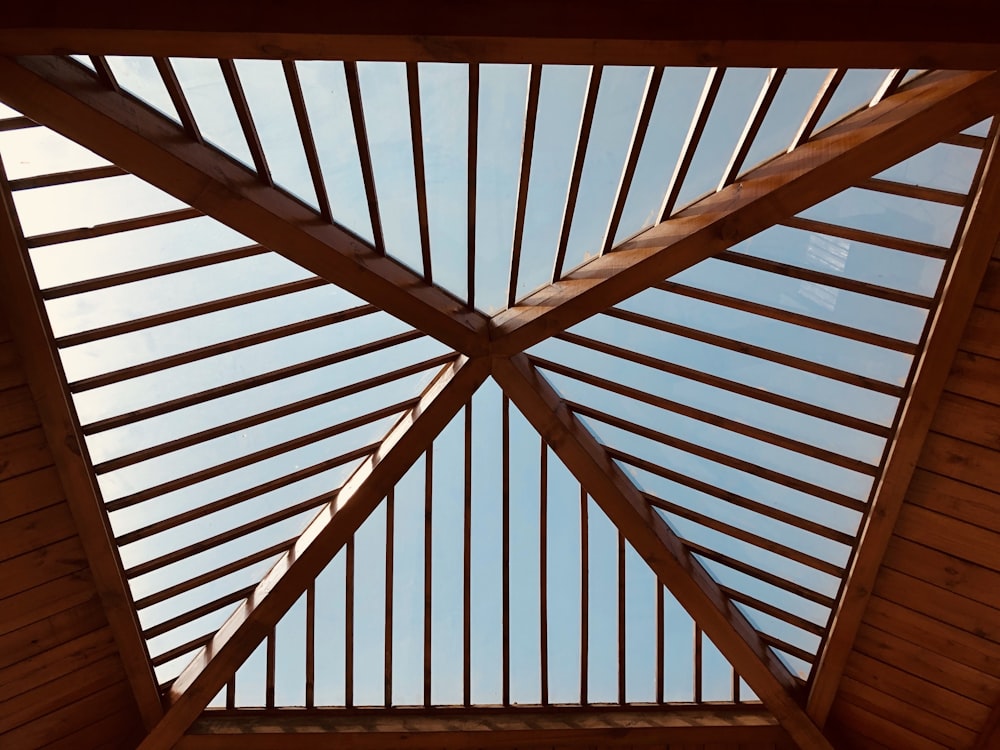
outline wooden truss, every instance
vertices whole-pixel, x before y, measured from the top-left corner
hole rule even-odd
[[[609,417],[561,399],[544,373],[564,367],[524,353],[545,338],[558,337],[609,352],[567,329],[647,288],[672,284],[670,277],[711,256],[743,263],[726,248],[774,225],[794,223],[797,213],[871,177],[997,112],[1000,84],[996,72],[931,71],[892,92],[813,137],[806,122],[794,148],[743,175],[738,155],[719,191],[677,212],[669,201],[656,225],[569,274],[557,268],[552,284],[516,302],[491,319],[434,285],[428,259],[422,274],[408,269],[330,221],[329,208],[320,194],[319,214],[273,185],[262,152],[254,151],[256,171],[246,169],[204,142],[188,112],[177,126],[64,57],[28,57],[0,59],[0,97],[28,117],[79,142],[128,171],[260,244],[237,252],[248,255],[267,247],[368,302],[350,316],[381,308],[457,352],[432,364],[445,367],[418,400],[392,407],[402,418],[333,497],[324,499],[307,531],[281,548],[279,561],[251,591],[240,591],[242,603],[219,631],[202,640],[193,661],[170,686],[161,711],[143,639],[83,448],[56,454],[71,499],[95,570],[149,733],[141,748],[223,747],[223,735],[245,747],[257,746],[224,726],[229,719],[199,719],[203,710],[440,431],[490,374],[750,686],[790,738],[801,748],[831,747],[822,731],[850,646],[984,266],[996,244],[1000,185],[992,138],[971,196],[931,196],[964,206],[963,223],[945,281],[935,298],[916,302],[934,313],[919,344],[887,343],[916,357],[908,387],[884,390],[904,400],[882,465],[860,468],[876,479],[876,489],[809,695],[735,605],[740,593],[721,587],[615,462],[623,456],[597,442],[578,416]],[[827,26],[765,19],[741,3],[672,25],[673,38],[639,41],[658,3],[628,2],[638,13],[622,13],[598,35],[588,12],[542,22],[533,36],[521,36],[510,2],[425,37],[409,3],[399,5],[392,33],[383,34],[384,10],[375,19],[359,4],[337,20],[338,35],[315,33],[314,6],[285,14],[276,28],[271,15],[253,7],[241,15],[242,33],[228,33],[229,16],[183,2],[149,8],[98,29],[69,12],[60,28],[37,22],[24,4],[2,21],[0,49],[9,54],[118,53],[153,54],[168,74],[167,55],[416,60],[755,65],[873,65],[996,68],[1000,46],[963,28],[945,29],[928,41],[920,10],[908,4],[885,25],[869,21],[859,32],[847,13],[834,15]],[[83,445],[58,363],[35,287],[9,190],[29,187],[4,180],[3,259],[7,289],[47,397],[43,402],[53,446]],[[613,718],[594,710],[583,720],[554,713],[541,717],[509,711],[493,720],[470,714],[449,719],[387,714],[355,727],[257,722],[259,733],[293,732],[303,748],[325,731],[349,732],[355,746],[418,732],[449,732],[453,743],[469,742],[488,720],[512,732],[531,726],[550,740],[617,737]],[[677,718],[678,741],[724,741],[729,726],[758,726],[762,742],[775,733],[772,719],[751,710],[690,718],[702,733]],[[729,43],[706,42],[706,23],[730,19]],[[638,733],[674,720],[654,713],[632,717]],[[129,376],[123,373],[68,386],[74,392]],[[812,47],[799,42],[808,30],[818,35]],[[563,370],[563,374],[596,382],[596,376]],[[288,78],[294,101],[294,64],[287,64]],[[311,136],[300,121],[307,156]],[[700,137],[695,125],[687,147]],[[812,456],[819,449],[795,445]]]

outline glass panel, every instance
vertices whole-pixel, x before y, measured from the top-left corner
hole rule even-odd
[[[462,299],[468,300],[468,103],[469,73],[467,65],[420,63],[419,68],[423,147],[428,219],[434,281]]]
[[[726,70],[719,92],[676,202],[675,211],[708,193],[715,191],[721,180],[769,72],[762,69],[737,69]]]
[[[889,70],[874,70],[852,69],[847,71],[836,91],[821,117],[814,132],[817,132],[848,114],[869,104],[888,74]]]
[[[748,153],[742,173],[786,150],[792,142],[823,82],[829,72],[821,69],[792,69],[787,71],[757,135]]]
[[[543,66],[533,152],[516,297],[522,297],[550,281],[560,237],[562,218],[570,182],[590,72],[587,66]]]
[[[529,67],[524,65],[482,65],[480,71],[479,126],[478,141],[476,227],[476,285],[475,296],[477,308],[491,315],[505,309],[513,240],[513,229],[520,172],[520,159],[523,141]]]
[[[338,223],[361,236],[370,243],[374,242],[367,199],[361,169],[356,136],[352,119],[343,64],[338,62],[314,61],[302,61],[296,63],[317,150],[334,219]]]
[[[964,193],[969,192],[981,154],[980,150],[942,143],[934,146],[876,175],[880,178],[918,186],[924,186]]]
[[[123,89],[177,122],[179,122],[179,117],[161,76],[152,58],[142,57],[108,56],[106,60],[116,80]]]
[[[253,161],[230,95],[217,60],[197,58],[172,58],[171,62],[194,118],[201,133],[206,140],[251,168]]]
[[[311,176],[303,148],[301,137],[281,63],[274,60],[237,60],[236,66],[270,173],[275,183],[301,198],[315,208],[318,204]]]
[[[643,94],[648,84],[650,69],[643,67],[606,67],[603,72],[589,143],[583,169],[577,203],[571,227],[564,268],[564,273],[600,255],[617,188],[634,131]]]
[[[851,188],[811,207],[800,214],[804,217],[915,241],[929,243],[946,248],[951,246],[962,211],[961,207],[942,204],[857,188]]]
[[[641,230],[658,222],[665,194],[685,140],[689,127],[706,80],[706,70],[701,68],[666,68],[664,72],[657,98],[615,241],[616,245]]]
[[[7,178],[13,180],[22,178],[101,166],[109,164],[106,160],[72,141],[46,128],[34,127],[8,131],[0,131],[0,154],[2,154]]]
[[[382,224],[386,252],[411,268],[423,272],[416,199],[415,183],[408,100],[406,67],[404,63],[367,62],[357,64],[367,132]]]

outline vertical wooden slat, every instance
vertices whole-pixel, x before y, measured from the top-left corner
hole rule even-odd
[[[409,107],[412,154],[414,167],[416,201],[424,278],[428,283],[432,283],[432,266],[427,207],[426,184],[424,163],[418,62],[406,62],[408,103]]]
[[[690,127],[662,204],[659,214],[659,221],[663,222],[673,213],[678,198],[711,113],[725,74],[725,68],[712,68],[709,72],[698,104],[693,115]]]
[[[554,263],[551,280],[553,284],[562,277],[567,248],[589,142],[603,69],[601,65],[595,65],[591,69],[588,81],[588,87],[578,132],[573,166],[562,216],[560,236]]]
[[[664,658],[665,644],[664,639],[665,617],[664,584],[657,578],[655,582],[656,589],[655,614],[656,642],[655,702],[662,705],[664,701]]]
[[[183,127],[188,136],[193,140],[199,143],[203,143],[203,138],[186,97],[180,84],[169,58],[156,57],[154,62]]]
[[[385,561],[385,610],[384,633],[384,705],[389,708],[392,704],[393,640],[394,635],[393,618],[394,570],[394,489],[391,489],[386,498]]]
[[[301,83],[294,60],[283,60],[282,64],[286,82],[294,112],[300,137],[310,173],[320,213],[323,219],[328,222],[333,222],[332,212],[310,121],[303,94]]]
[[[226,708],[230,710],[235,709],[236,678],[235,672],[226,683]]]
[[[265,706],[268,708],[274,708],[275,704],[275,683],[276,661],[276,631],[272,630],[267,637],[266,642],[266,672],[265,695]]]
[[[522,246],[524,225],[530,178],[540,87],[542,65],[534,64],[530,70],[521,158],[520,175],[517,197],[510,271],[508,284],[507,305],[513,307],[517,294],[517,285]]]
[[[315,652],[316,630],[315,626],[316,592],[315,583],[311,583],[307,589],[306,600],[306,638],[305,642],[306,654],[305,677],[306,681],[305,690],[305,700],[306,708],[313,708],[315,704]]]
[[[219,59],[219,64],[240,123],[258,175],[263,182],[269,186],[274,184],[252,115],[246,98],[245,93],[233,60],[227,59]]]
[[[470,307],[475,307],[476,247],[476,235],[478,138],[480,71],[478,63],[470,63],[468,71],[468,109],[467,212],[467,299]]]
[[[424,600],[423,623],[423,702],[425,706],[431,706],[432,654],[432,548],[433,526],[432,521],[433,499],[433,443],[425,453],[424,514]]]
[[[580,632],[580,703],[584,705],[588,703],[589,642],[589,519],[588,496],[585,489],[581,484],[580,491],[580,527],[581,531],[580,578],[581,593]]]
[[[502,574],[502,705],[510,706],[510,405],[509,398],[505,393],[502,398]]]
[[[611,251],[615,239],[641,153],[651,117],[655,106],[663,72],[663,67],[657,67],[650,70],[641,99],[639,114],[634,126],[627,150],[627,157],[616,189],[612,211],[601,244],[601,254]]]
[[[703,678],[702,669],[702,631],[699,625],[694,624],[693,649],[693,701],[697,704],[701,703],[703,698],[702,682]]]
[[[540,439],[539,528],[539,605],[540,621],[539,625],[540,685],[541,705],[548,705],[549,701],[548,613],[548,589],[547,568],[548,548],[548,450],[544,439]]]
[[[734,668],[730,667],[731,675],[731,681],[732,685],[731,690],[731,698],[734,703],[741,703],[740,686],[740,678],[737,672]]]
[[[617,653],[618,667],[617,678],[618,704],[626,704],[626,577],[625,538],[619,530],[617,536]]]
[[[368,139],[357,68],[357,63],[353,61],[344,61],[345,78],[363,181],[367,199],[375,249],[382,255],[386,252],[371,158],[370,145]]]
[[[345,555],[345,607],[344,611],[345,627],[345,707],[352,707],[354,703],[354,592],[355,570],[355,537],[352,535],[346,544]]]
[[[770,72],[761,90],[727,167],[717,189],[719,190],[735,181],[741,172],[752,145],[763,124],[786,73],[786,68],[774,68]]]
[[[121,91],[120,87],[107,61],[103,56],[91,55],[90,59],[94,67],[97,77],[105,87],[117,93]]]
[[[473,423],[472,401],[470,399],[465,408],[464,492],[463,515],[463,704],[467,707],[471,706],[471,576],[472,554],[472,499],[473,479],[472,475]]]
[[[789,153],[810,139],[812,134],[845,76],[847,71],[843,69],[833,69],[829,73],[819,89],[815,98],[790,144],[787,150]]]

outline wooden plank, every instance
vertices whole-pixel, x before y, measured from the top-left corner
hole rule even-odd
[[[960,349],[956,354],[946,386],[948,391],[965,395],[994,404],[1000,404],[1000,386],[997,381],[1000,374],[1000,360],[989,358]]]
[[[928,433],[919,457],[920,465],[930,470],[966,483],[982,487],[993,492],[1000,492],[1000,464],[997,451],[941,434],[931,432]]]
[[[0,438],[0,482],[31,472],[44,468],[52,464],[52,455],[49,450],[45,433],[42,428],[38,427]]]
[[[829,747],[828,742],[804,713],[792,694],[796,688],[794,679],[784,666],[762,642],[757,633],[704,569],[683,547],[680,541],[578,419],[573,415],[544,378],[521,355],[509,360],[494,358],[493,363],[494,378],[600,506],[633,547],[645,560],[779,720],[793,739],[803,747]]]
[[[79,750],[83,748],[113,747],[118,746],[131,748],[137,745],[143,734],[142,726],[136,721],[134,708],[126,702],[123,709],[102,717],[94,717],[94,721],[56,741],[46,744],[46,750]]]
[[[50,462],[55,464],[86,553],[82,561],[78,556],[79,540],[71,558],[74,570],[89,564],[106,617],[114,632],[129,681],[144,722],[151,725],[162,712],[158,691],[138,624],[101,498],[90,472],[86,445],[80,433],[77,419],[65,388],[65,377],[51,344],[53,336],[37,292],[37,282],[32,271],[4,171],[0,164],[0,307],[6,309],[40,413]],[[61,575],[71,572],[64,563],[49,568],[62,568]],[[30,555],[13,559],[22,560]]]
[[[967,747],[971,742],[974,735],[969,729],[941,717],[935,716],[923,710],[921,706],[908,703],[889,693],[879,690],[852,678],[845,677],[842,681],[838,694],[838,702],[845,702],[893,722],[926,738],[950,748]],[[832,712],[837,715],[837,706]]]
[[[23,692],[56,680],[69,673],[84,667],[88,664],[115,653],[116,649],[113,636],[109,628],[105,626],[16,662],[0,670],[0,701],[7,701]]]
[[[4,649],[0,654],[0,667],[5,667],[36,655],[79,636],[106,626],[106,620],[98,600],[95,597],[81,604],[70,608],[42,620],[6,634],[3,639]]]
[[[4,54],[63,54],[70,52],[133,55],[451,61],[641,64],[821,67],[918,68],[996,67],[1000,51],[996,40],[978,19],[989,7],[980,0],[960,0],[946,9],[930,0],[907,3],[892,0],[873,6],[860,0],[843,0],[819,21],[791,0],[774,0],[767,14],[736,0],[721,0],[710,6],[684,6],[683,11],[648,0],[624,0],[609,14],[603,6],[559,1],[540,4],[526,0],[482,3],[475,14],[457,13],[447,0],[430,0],[415,7],[403,0],[335,7],[317,6],[304,0],[284,2],[279,12],[272,5],[248,6],[235,16],[223,6],[184,0],[162,7],[142,8],[123,16],[114,0],[98,0],[85,8],[64,4],[45,12],[30,3],[11,7],[0,27],[0,51]]]
[[[981,286],[976,298],[976,302],[977,306],[991,310],[996,311],[1000,310],[1000,260],[992,259],[989,263]]]
[[[1000,529],[1000,504],[996,503],[996,493],[918,468],[911,481],[906,502],[989,529]]]
[[[855,651],[851,656],[844,671],[844,675],[898,698],[923,710],[974,731],[984,722],[988,713],[988,708],[975,701],[914,676],[896,666],[882,662]]]
[[[943,515],[927,509],[906,504],[899,515],[895,532],[897,536],[955,556],[966,561],[1000,572],[1000,533],[993,528],[985,528]]]
[[[65,496],[59,477],[54,467],[48,466],[1,482],[0,489],[3,493],[4,501],[0,506],[0,522],[62,502]]]
[[[751,171],[740,182],[711,195],[621,245],[615,252],[602,256],[495,317],[490,325],[494,354],[516,353],[605,309],[646,288],[651,279],[664,279],[762,230],[937,142],[941,137],[975,123],[991,112],[999,78],[983,73],[934,73],[916,80],[912,86],[874,106],[842,120],[806,144]]]
[[[971,442],[1000,452],[1000,406],[945,391],[942,395],[931,426],[932,431]]]
[[[68,506],[64,502],[0,523],[0,561],[43,548],[51,544],[76,536],[77,532],[74,520]]]
[[[910,750],[948,750],[948,746],[934,741],[914,731],[864,707],[859,706],[846,700],[837,702],[835,719],[854,728],[865,735],[870,736],[889,747],[899,748],[904,747]]]
[[[990,357],[995,359],[1000,357],[1000,337],[997,336],[997,332],[1000,328],[1000,312],[977,306],[973,308],[961,344],[964,350]]]
[[[995,705],[993,709],[973,747],[973,750],[990,750],[996,747],[1000,741],[1000,700]]]
[[[425,283],[420,276],[383,256],[356,237],[334,225],[320,221],[316,213],[282,191],[261,185],[246,169],[214,149],[188,140],[181,127],[129,98],[95,87],[92,76],[69,59],[34,58],[18,62],[4,61],[0,78],[0,90],[6,102],[24,112],[31,112],[48,125],[190,205],[268,247],[276,247],[291,260],[414,325],[460,351],[476,354],[486,348],[486,319],[440,289]]]
[[[887,548],[884,561],[885,566],[986,605],[994,609],[1000,609],[1000,576],[996,572],[964,561],[958,558],[900,538],[894,538]],[[994,624],[987,615],[979,627],[971,629],[982,634],[1000,631],[1000,623],[996,623],[999,629],[994,631]],[[919,601],[922,606],[929,606],[934,602],[920,598],[913,601]],[[883,571],[879,577],[885,576],[887,571]]]
[[[87,567],[87,559],[79,537],[73,537],[7,560],[3,565],[3,574],[0,578],[0,597],[7,597],[46,582],[83,569]]]
[[[0,391],[0,435],[10,435],[36,426],[41,423],[31,390],[25,385]]]
[[[666,710],[569,709],[565,708],[529,709],[524,708],[452,710],[445,708],[427,712],[418,710],[286,711],[276,715],[250,711],[206,712],[178,744],[178,750],[275,747],[276,741],[289,748],[345,747],[350,748],[432,747],[437,748],[582,747],[624,747],[652,742],[659,744],[721,742],[774,742],[788,739],[773,717],[759,706],[732,707],[676,707]]]
[[[436,435],[469,399],[488,374],[488,360],[462,360],[443,371],[425,391],[417,405],[401,419],[382,443],[380,450],[365,461],[296,541],[292,551],[281,556],[249,598],[225,623],[211,641],[171,685],[169,692],[170,707],[164,717],[151,731],[141,746],[145,750],[172,747],[241,663],[246,659],[338,551]]]
[[[840,677],[889,542],[914,469],[922,450],[985,268],[1000,236],[1000,227],[994,219],[1000,210],[1000,156],[994,127],[990,152],[984,155],[981,177],[966,224],[959,232],[955,256],[941,287],[940,302],[926,330],[924,354],[914,366],[909,394],[901,408],[896,433],[887,450],[883,474],[872,494],[871,507],[860,533],[858,550],[852,561],[846,584],[842,588],[839,607],[817,664],[808,704],[809,715],[822,726],[830,709]]]
[[[909,608],[874,595],[870,600],[864,623],[886,632],[891,632],[934,653],[947,655],[956,662],[969,666],[994,677],[1000,677],[1000,644],[994,643],[969,630],[962,629],[934,619],[924,612]]]
[[[87,601],[93,597],[95,589],[89,569],[84,568],[48,582],[41,584],[0,600],[0,610],[5,614],[0,622],[0,635],[46,618],[63,610]]]
[[[9,389],[26,383],[26,376],[13,340],[0,343],[0,388]]]

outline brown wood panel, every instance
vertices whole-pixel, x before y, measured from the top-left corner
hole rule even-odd
[[[95,718],[92,722],[80,725],[78,729],[55,741],[45,745],[45,750],[80,750],[84,748],[131,748],[136,746],[142,737],[142,727],[135,721],[134,710],[130,704],[126,705],[110,715]]]
[[[932,431],[971,442],[981,446],[995,450],[1000,450],[1000,406],[946,391],[941,398],[931,426]]]
[[[0,388],[6,389],[22,385],[26,382],[26,377],[14,345],[11,341],[0,342]]]
[[[897,537],[893,539],[887,549],[881,576],[885,576],[890,568],[987,605],[995,609],[1000,609],[1000,574],[966,562],[957,557]],[[916,606],[933,606],[933,598],[913,594],[912,599]]]
[[[3,640],[4,649],[0,653],[0,667],[4,667],[44,652],[53,647],[103,627],[106,622],[99,601],[95,598],[45,619],[14,631],[6,635]]]
[[[977,306],[996,311],[1000,310],[1000,260],[995,259],[991,259],[986,272],[984,276],[982,285],[976,299]]]
[[[846,701],[857,707],[902,725],[922,736],[950,748],[964,747],[970,744],[975,736],[973,732],[965,727],[932,715],[923,710],[921,706],[908,703],[893,695],[874,688],[862,681],[846,676],[842,681],[838,693],[838,700]]]
[[[86,558],[78,536],[74,537],[13,558],[5,562],[0,570],[0,597],[6,597],[82,569],[86,567]]]
[[[94,584],[89,568],[84,568],[51,581],[28,589],[0,600],[0,610],[3,614],[0,624],[0,635],[38,621],[88,600],[94,596]]]
[[[74,521],[68,507],[64,502],[30,513],[26,514],[0,524],[0,561],[33,551],[75,536],[77,532]]]
[[[44,433],[41,428],[34,428],[0,438],[0,481],[39,469],[51,465],[52,461]]]
[[[30,389],[25,385],[23,385],[0,391],[0,434],[8,435],[25,430],[40,424],[40,419]]]
[[[885,663],[892,664],[930,684],[941,686],[990,707],[1000,694],[1000,679],[974,668],[959,663],[951,658],[949,654],[936,652],[921,644],[917,644],[864,623],[859,630],[855,643],[855,650]]]
[[[897,536],[944,552],[954,552],[956,557],[1000,573],[1000,533],[992,528],[985,528],[920,507],[907,504],[903,509],[897,522],[896,531]]]
[[[997,337],[996,333],[1000,324],[1000,311],[985,308],[977,306],[972,311],[962,342],[962,349],[993,358],[1000,358],[1000,338]]]
[[[942,687],[931,684],[901,669],[853,650],[846,664],[844,674],[849,677],[900,699],[938,717],[960,724],[971,731],[975,731],[986,720],[989,710],[986,706]]]
[[[996,494],[982,488],[967,484],[951,478],[918,469],[908,491],[908,502],[914,505],[965,521],[989,529],[1000,529],[1000,507]]]
[[[839,700],[834,705],[831,716],[835,721],[848,725],[857,732],[891,748],[907,748],[907,750],[949,750],[949,746],[932,740],[891,719],[878,714],[847,700]]]
[[[995,404],[1000,404],[1000,360],[960,350],[955,357],[946,387],[948,391],[965,395]]]
[[[105,627],[85,634],[72,640],[20,661],[0,670],[0,701],[8,701],[21,692],[28,691],[46,683],[51,684],[63,676],[114,653],[115,647],[113,636],[109,628]]]
[[[919,461],[920,465],[932,471],[978,486],[1000,493],[1000,463],[997,452],[972,443],[932,432],[928,434]]]
[[[65,494],[54,466],[47,467],[0,482],[0,490],[3,496],[3,503],[0,503],[0,522],[56,504],[63,501]]]

